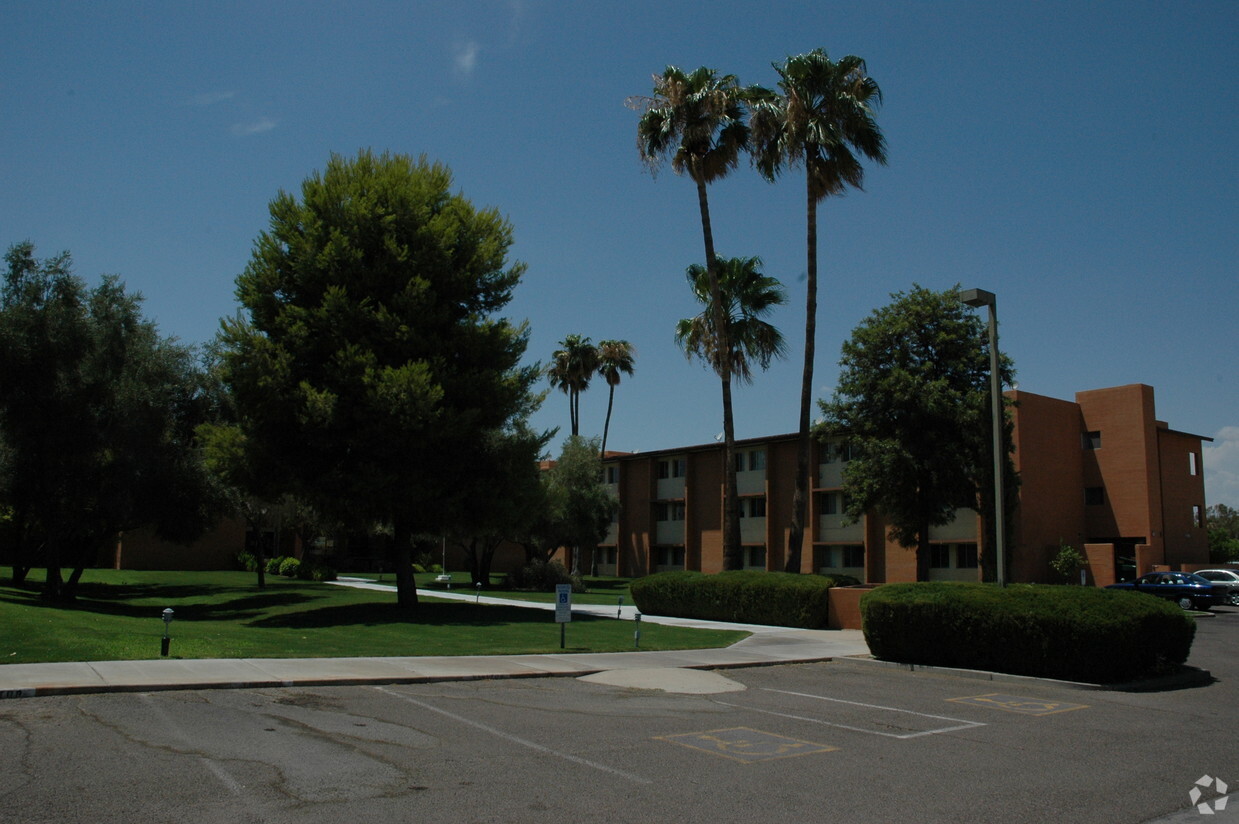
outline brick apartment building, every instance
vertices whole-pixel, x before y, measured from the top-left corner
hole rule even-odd
[[[1200,443],[1210,439],[1174,430],[1156,419],[1153,387],[1137,384],[1077,393],[1071,402],[1017,390],[1007,393],[1014,401],[1014,460],[1021,479],[1009,553],[1008,579],[1027,582],[1055,580],[1048,563],[1066,543],[1088,555],[1091,582],[1102,585],[1156,568],[1193,569],[1208,565]],[[619,513],[599,551],[599,573],[632,576],[681,569],[715,572],[722,569],[722,444],[712,444],[632,454],[607,453],[603,476],[620,501]],[[873,513],[850,525],[843,516],[843,470],[850,456],[841,441],[813,444],[811,489],[801,572],[844,573],[872,583],[916,580],[915,552],[888,541],[883,520]],[[794,434],[738,441],[736,449],[745,567],[754,569],[783,570],[796,464]],[[980,519],[973,510],[960,510],[952,523],[931,530],[931,580],[979,580]]]

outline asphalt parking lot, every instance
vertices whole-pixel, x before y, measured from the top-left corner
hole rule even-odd
[[[1239,609],[1223,608],[1199,622],[1191,663],[1214,673],[1209,685],[1153,692],[1094,691],[1038,680],[988,681],[935,672],[910,672],[859,662],[788,665],[705,673],[668,691],[571,678],[302,689],[183,691],[21,699],[0,703],[0,821],[41,822],[469,822],[624,821],[746,822],[754,819],[868,821],[1037,822],[1052,821],[1143,822],[1177,814],[1179,821],[1239,819],[1239,806],[1206,817],[1191,806],[1190,790],[1197,786],[1201,803],[1218,803],[1216,778],[1239,787],[1239,748],[1233,744],[1239,715]]]

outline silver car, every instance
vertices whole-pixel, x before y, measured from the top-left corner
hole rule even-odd
[[[1239,571],[1228,569],[1205,569],[1196,571],[1195,574],[1211,582],[1216,587],[1223,587],[1227,590],[1226,603],[1232,606],[1239,606]]]

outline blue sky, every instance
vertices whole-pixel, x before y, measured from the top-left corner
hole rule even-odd
[[[451,166],[458,188],[478,205],[496,206],[515,226],[514,256],[529,267],[508,314],[532,323],[531,359],[546,360],[566,333],[631,340],[638,349],[637,374],[617,391],[610,447],[638,451],[708,442],[722,429],[717,380],[674,349],[674,321],[697,312],[682,273],[703,255],[693,186],[667,170],[653,179],[639,163],[628,96],[649,93],[651,76],[667,65],[715,67],[748,83],[774,84],[771,62],[815,48],[863,57],[885,96],[879,119],[889,146],[889,166],[868,169],[865,191],[826,201],[820,210],[821,274],[816,395],[830,395],[841,343],[865,315],[911,285],[982,287],[998,294],[1002,348],[1015,360],[1021,389],[1065,399],[1084,389],[1140,382],[1156,387],[1159,417],[1172,427],[1215,438],[1205,455],[1208,501],[1239,506],[1239,145],[1239,4],[1232,2],[771,2],[457,2],[81,3],[7,2],[0,11],[0,107],[6,126],[0,133],[0,243],[33,240],[42,255],[70,249],[80,276],[119,273],[167,335],[204,343],[236,308],[233,287],[278,190],[294,190],[333,153],[351,154],[364,147],[430,156]],[[709,193],[720,254],[762,256],[766,272],[785,281],[792,299],[776,317],[794,353],[803,343],[804,186],[795,173],[773,186],[744,165]],[[793,356],[737,392],[737,435],[750,438],[795,430],[800,366]],[[582,400],[585,430],[601,433],[607,397],[598,384]],[[567,400],[559,392],[548,398],[534,423],[567,428]]]

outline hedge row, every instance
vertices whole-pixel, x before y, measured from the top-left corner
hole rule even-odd
[[[638,610],[645,614],[745,623],[810,628],[824,627],[827,622],[828,591],[832,586],[855,583],[852,579],[838,579],[817,575],[800,575],[777,572],[751,571],[734,571],[708,575],[690,570],[658,573],[634,580],[629,587]]]
[[[933,582],[883,585],[863,596],[860,606],[865,637],[872,653],[878,658],[914,664],[956,667],[1096,683],[1114,683],[1166,672],[1187,661],[1195,631],[1195,621],[1171,603],[1150,596],[1095,588],[1036,585],[1014,585],[1003,588],[985,584]]]

